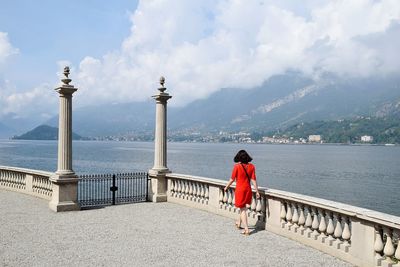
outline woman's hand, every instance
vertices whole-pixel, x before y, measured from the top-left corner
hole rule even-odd
[[[260,197],[260,195],[258,191],[256,193],[256,198],[259,199]]]
[[[225,193],[227,191],[227,187],[225,187],[224,189]]]

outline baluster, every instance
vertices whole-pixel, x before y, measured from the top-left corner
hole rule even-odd
[[[229,189],[226,191],[222,191],[224,192],[223,203],[226,204],[227,204],[228,198],[228,193]]]
[[[185,190],[185,185],[186,187],[185,181],[181,180],[181,182],[180,186],[181,184],[180,197],[184,198]]]
[[[382,237],[380,229],[379,230],[378,226],[375,226],[375,236],[374,249],[377,254],[382,255],[382,253],[384,246]]]
[[[43,179],[39,178],[39,189],[41,195],[43,192]]]
[[[178,185],[178,181],[176,180],[174,180],[174,192],[173,196],[176,197],[177,197]]]
[[[349,244],[350,240],[351,234],[349,226],[349,221],[348,223],[349,219],[347,217],[343,216],[343,220],[344,226],[342,235],[342,239],[344,240],[346,244]]]
[[[259,214],[260,216],[262,209],[261,198],[258,198],[257,201],[256,210],[257,214]]]
[[[223,197],[224,193],[224,190],[221,188],[219,188],[219,203],[222,204],[223,202],[223,201],[224,195]]]
[[[256,200],[254,194],[252,194],[252,199],[250,207],[251,211],[251,212],[255,212],[256,206]]]
[[[341,224],[340,215],[338,214],[334,214],[334,218],[336,218],[336,226],[334,232],[334,237],[337,239],[341,238],[342,234],[342,228]]]
[[[182,182],[181,180],[177,180],[177,186],[178,188],[177,189],[176,196],[180,197],[181,196]]]
[[[174,180],[170,180],[170,186],[171,184],[170,191],[170,195],[172,195],[173,196],[175,191],[174,187],[175,185]]]
[[[172,180],[173,182],[173,196],[176,197],[177,195],[177,186],[178,188],[177,181],[176,180]]]
[[[192,181],[186,181],[185,190],[185,195],[188,200],[189,197],[189,190],[191,182]]]
[[[321,215],[319,227],[318,229],[321,234],[322,239],[323,238],[326,237],[325,230],[326,232],[327,227],[325,219],[325,215],[323,210],[321,210],[323,209],[319,210],[319,214]]]
[[[304,229],[305,222],[306,218],[305,220],[304,210],[304,206],[300,204],[299,205],[300,213],[298,223],[302,232],[301,231],[302,235],[304,233],[303,231],[305,228]]]
[[[181,181],[179,180],[176,181],[177,185],[176,196],[180,196],[181,185]]]
[[[288,201],[287,203],[287,207],[286,220],[290,226],[292,224],[291,219],[292,221],[292,214],[291,205]]]
[[[195,183],[194,182],[193,193],[194,200],[196,200],[198,196],[198,185],[199,184]]]
[[[207,199],[208,201],[209,197],[209,186],[207,185],[205,185],[205,199]]]
[[[396,231],[397,237],[397,247],[394,255],[397,260],[400,260],[400,231]]]
[[[261,197],[261,213],[264,214],[264,218],[265,217],[266,211],[266,206],[265,202],[266,204],[266,199],[265,197]]]
[[[193,199],[193,188],[195,184],[194,182],[190,182],[189,190],[188,193],[190,198]]]
[[[200,184],[201,188],[201,192],[200,197],[203,198],[205,197],[205,185],[204,184]]]
[[[180,197],[184,197],[185,185],[185,181],[181,180],[180,183]]]
[[[334,226],[332,216],[332,212],[326,212],[326,215],[328,219],[328,225],[326,231],[327,235],[329,236],[328,239],[329,240],[334,240],[333,234],[334,232]]]
[[[297,226],[298,226],[299,216],[298,214],[297,207],[296,203],[293,203],[293,211],[292,222]]]
[[[232,189],[227,190],[229,191],[228,199],[228,203],[231,207],[233,199],[232,196]]]
[[[311,233],[312,220],[311,211],[309,207],[305,206],[305,210],[307,211],[307,215],[305,223],[305,225],[308,238],[310,233]]]
[[[285,221],[286,219],[286,210],[285,203],[283,202],[281,202],[281,210],[280,215],[281,221]]]
[[[395,250],[393,245],[391,233],[392,231],[388,228],[385,227],[384,230],[384,234],[386,237],[386,241],[383,252],[386,257],[392,257],[394,254]]]
[[[313,217],[312,226],[311,226],[314,231],[313,230],[314,238],[316,238],[318,234],[319,235],[318,231],[316,230],[319,228],[318,213],[317,209],[313,207],[312,206],[311,210]]]

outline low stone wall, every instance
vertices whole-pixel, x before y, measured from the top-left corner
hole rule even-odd
[[[263,188],[259,188],[261,198],[257,200],[253,191],[253,201],[248,211],[249,223],[261,228],[292,239],[359,266],[400,266],[400,247],[399,243],[400,229],[400,217],[390,215],[370,210],[323,199],[282,191]],[[171,173],[167,175],[167,196],[168,202],[181,204],[232,218],[238,218],[238,209],[234,207],[234,187],[225,193],[223,189],[228,181]]]
[[[31,195],[45,199],[50,200],[52,195],[52,184],[49,178],[54,173],[29,169],[19,168],[4,166],[0,166],[0,189],[4,189],[23,193]]]
[[[219,180],[201,177],[178,174],[173,173],[171,174],[167,174],[168,183],[167,190],[167,201],[180,204],[222,215],[234,219],[238,219],[240,210],[234,206],[235,201],[234,196],[234,186],[226,192],[222,189],[226,186],[226,182]],[[265,225],[265,195],[261,189],[261,199],[256,200],[255,192],[253,192],[253,200],[248,211],[248,219],[250,225],[255,225],[259,228],[264,229]]]

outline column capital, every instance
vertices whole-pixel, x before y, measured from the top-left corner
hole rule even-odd
[[[61,95],[71,95],[79,89],[77,88],[76,88],[72,85],[68,85],[68,87],[64,85],[62,86],[61,86],[57,88],[55,88],[55,92],[56,91]]]
[[[77,92],[78,88],[75,88],[71,83],[71,85],[69,84],[72,80],[68,77],[70,73],[70,68],[67,66],[64,67],[64,71],[63,73],[65,77],[61,79],[62,85],[54,89],[61,95],[72,95],[76,90]]]
[[[152,96],[152,98],[156,100],[158,102],[165,103],[171,98],[173,97],[171,96],[167,93],[161,93],[161,92],[157,94]]]
[[[168,94],[169,93],[165,93],[165,90],[168,89],[164,86],[165,82],[165,78],[162,76],[161,75],[159,82],[160,83],[160,87],[158,88],[159,92],[155,95],[152,96],[152,98],[153,98],[158,102],[164,103],[168,101],[168,99],[172,98],[173,97]]]

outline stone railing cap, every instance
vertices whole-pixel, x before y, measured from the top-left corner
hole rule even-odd
[[[18,172],[24,173],[37,175],[49,177],[54,174],[52,172],[48,172],[44,171],[30,169],[24,168],[15,167],[5,166],[1,166],[0,164],[0,170],[6,170]]]

